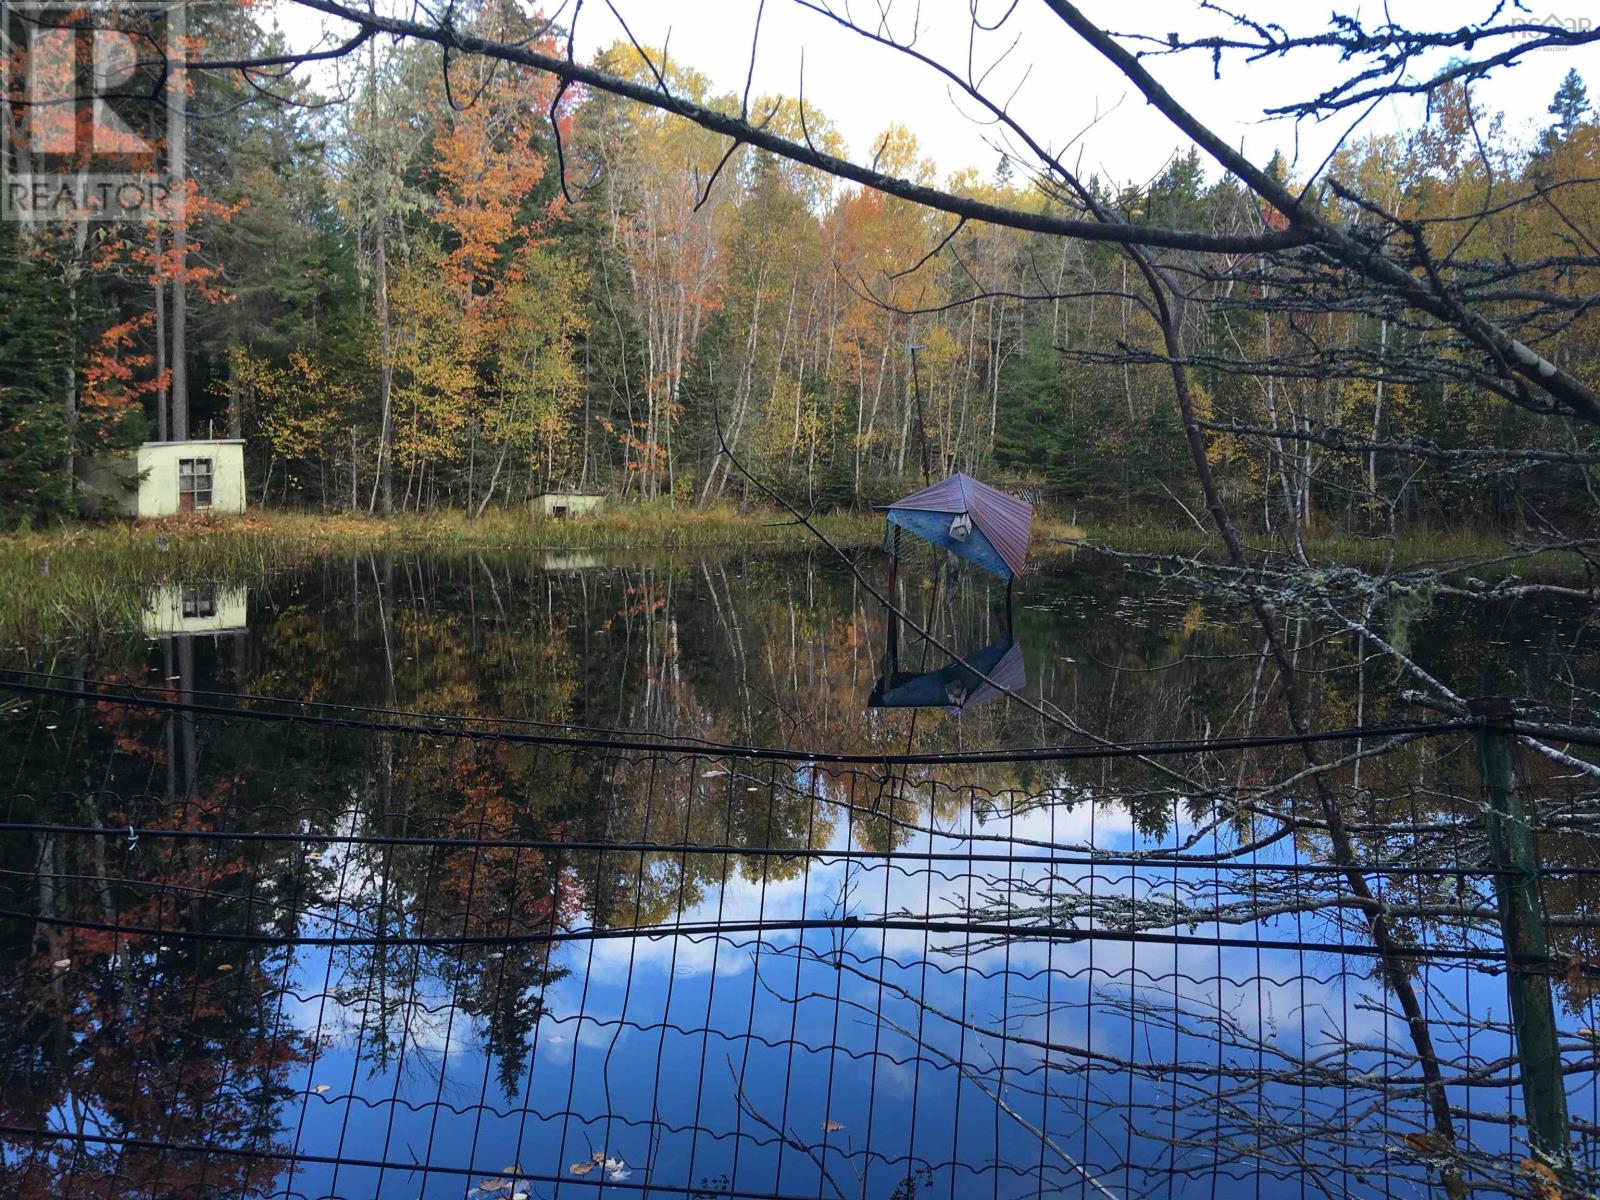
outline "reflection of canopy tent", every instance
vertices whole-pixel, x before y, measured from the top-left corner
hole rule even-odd
[[[899,671],[894,658],[890,658],[868,701],[870,708],[921,708],[944,707],[953,712],[960,712],[1022,688],[1025,683],[1025,671],[1021,647],[1008,636],[938,670],[916,673]]]
[[[1029,504],[958,472],[885,508],[888,527],[902,528],[1009,581],[1023,571],[1031,531],[1032,509]]]

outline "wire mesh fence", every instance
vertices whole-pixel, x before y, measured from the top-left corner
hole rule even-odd
[[[1497,894],[1508,873],[1494,861],[1470,729],[1457,722],[1208,743],[945,755],[821,755],[518,724],[13,678],[0,717],[3,1064],[0,1134],[10,1195],[528,1198],[535,1196],[913,1197],[1561,1194],[1593,1183],[1600,1107],[1595,1088],[1593,794],[1546,764],[1524,761],[1523,791],[1537,802],[1544,958],[1509,964],[1549,982],[1571,1139],[1564,1159],[1530,1149]]]

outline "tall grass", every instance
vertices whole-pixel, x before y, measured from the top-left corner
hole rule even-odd
[[[234,518],[187,518],[148,522],[65,526],[53,532],[0,536],[0,643],[16,645],[69,636],[87,636],[138,628],[148,590],[164,582],[218,580],[248,584],[319,560],[393,551],[424,551],[443,555],[487,553],[496,555],[571,550],[628,555],[653,552],[729,553],[816,547],[814,536],[779,513],[740,512],[729,505],[693,511],[659,505],[618,506],[597,517],[557,521],[509,511],[489,512],[476,521],[458,513],[383,518],[270,511]],[[816,524],[836,544],[849,549],[879,544],[882,520],[873,514],[840,513],[817,517]]]
[[[1376,572],[1390,566],[1395,571],[1470,566],[1473,575],[1491,580],[1513,574],[1532,579],[1555,580],[1584,575],[1585,561],[1572,552],[1556,551],[1525,557],[1509,557],[1515,550],[1507,531],[1476,526],[1456,529],[1415,528],[1399,532],[1392,543],[1386,536],[1366,536],[1337,531],[1317,531],[1303,537],[1307,554],[1315,564],[1352,566]],[[1092,525],[1082,537],[1087,543],[1129,553],[1190,556],[1212,561],[1225,558],[1219,537],[1191,526]],[[1241,533],[1248,550],[1258,559],[1295,553],[1294,543],[1286,534],[1265,535]]]
[[[268,510],[238,518],[188,518],[154,522],[62,526],[57,531],[0,536],[0,646],[32,645],[69,636],[91,638],[138,630],[147,594],[161,583],[216,580],[250,585],[321,560],[394,551],[504,556],[553,551],[583,551],[623,562],[645,555],[688,553],[712,556],[818,547],[814,535],[781,513],[714,506],[704,510],[673,508],[663,504],[615,505],[597,517],[557,521],[502,509],[475,520],[458,513],[371,518]],[[1065,554],[1079,539],[1132,552],[1217,556],[1219,545],[1194,527],[1104,526],[1081,529],[1042,512],[1036,516],[1032,557],[1038,561]],[[1481,562],[1507,553],[1507,539],[1492,530],[1419,530],[1402,535],[1395,546],[1397,567],[1446,562]],[[1385,540],[1331,534],[1309,539],[1316,561],[1380,568],[1389,550]],[[880,546],[883,523],[878,514],[840,512],[816,517],[818,529],[843,550]],[[1571,555],[1548,555],[1476,568],[1474,574],[1491,579],[1513,572],[1531,578],[1564,578],[1581,571],[1582,561]],[[1253,549],[1286,551],[1289,547],[1257,538]]]

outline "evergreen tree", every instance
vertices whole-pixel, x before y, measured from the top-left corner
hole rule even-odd
[[[0,221],[0,292],[7,300],[0,308],[0,527],[65,514],[71,495],[67,470],[71,430],[60,392],[70,350],[70,325],[60,298],[63,289],[17,238],[18,225]]]
[[[1564,140],[1569,136],[1590,110],[1591,106],[1584,83],[1576,69],[1569,69],[1557,90],[1547,110],[1556,120],[1545,132],[1546,145],[1550,145]]]

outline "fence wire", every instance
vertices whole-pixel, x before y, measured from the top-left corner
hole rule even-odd
[[[1152,758],[1125,748],[964,756],[825,757],[428,717],[32,680],[0,691],[0,1040],[0,1135],[8,1195],[123,1197],[849,1197],[1554,1195],[1593,1190],[1600,1116],[1596,1087],[1594,792],[1533,762],[1523,787],[1537,801],[1547,959],[1515,966],[1547,976],[1555,994],[1571,1131],[1570,1162],[1550,1165],[1528,1148],[1491,865],[1469,733],[1459,722],[1336,732],[1318,778],[1333,787],[1356,860],[1338,862],[1296,738],[1277,734]],[[1402,949],[1385,962],[1370,932],[1380,909]],[[1421,1029],[1388,969],[1418,997]]]

